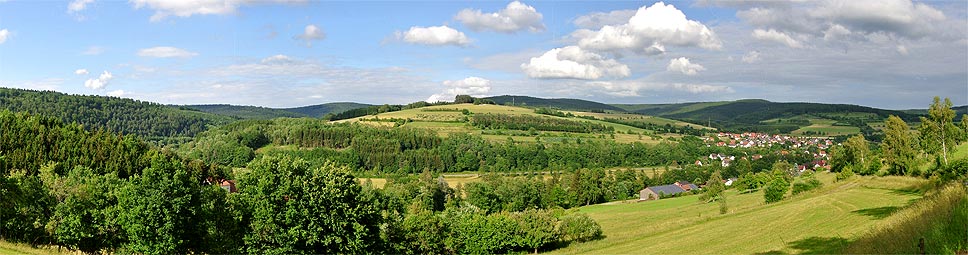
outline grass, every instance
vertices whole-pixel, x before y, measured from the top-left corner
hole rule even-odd
[[[638,203],[618,203],[588,206],[580,209],[601,224],[605,237],[600,240],[572,245],[553,252],[571,254],[608,254],[631,253],[670,254],[685,251],[698,254],[805,253],[836,253],[845,247],[848,243],[883,221],[898,209],[904,207],[921,196],[916,192],[907,192],[925,181],[914,178],[900,177],[881,178],[865,177],[834,184],[830,182],[832,174],[821,174],[826,186],[818,190],[794,196],[773,204],[764,204],[762,192],[738,194],[734,191],[728,191],[729,214],[718,214],[718,204],[699,203],[697,195]]]
[[[376,117],[383,119],[408,119],[412,121],[403,125],[403,127],[426,129],[432,130],[444,137],[459,133],[480,134],[482,130],[460,121],[471,117],[464,115],[461,111],[465,109],[474,114],[488,113],[493,114],[524,115],[539,116],[595,123],[613,128],[616,132],[614,136],[607,134],[593,133],[568,133],[566,137],[562,138],[564,132],[556,132],[538,131],[539,134],[552,137],[541,137],[544,142],[554,142],[564,140],[571,142],[576,138],[601,141],[605,140],[626,143],[640,142],[645,143],[658,143],[662,140],[654,139],[648,136],[654,131],[598,120],[592,120],[575,117],[568,118],[536,114],[533,109],[518,107],[498,105],[490,105],[456,104],[424,107],[416,109],[411,109],[365,116],[357,118],[337,121],[338,122],[358,122],[369,125],[389,127],[395,126],[395,122],[377,121],[367,121]],[[594,116],[598,118],[632,118],[645,122],[663,125],[668,124],[683,126],[689,125],[695,128],[706,128],[698,125],[662,118],[633,114],[610,114],[602,113],[570,112],[579,116]],[[520,135],[523,131],[506,131],[505,134],[495,134],[491,133],[482,135],[486,140],[501,142],[506,141],[509,137],[519,142],[536,142],[535,136],[524,136]],[[669,134],[662,134],[661,138],[678,137],[681,135]]]
[[[809,118],[811,125],[807,126],[791,132],[791,134],[796,135],[802,135],[806,132],[810,131],[815,132],[823,132],[825,136],[830,136],[849,135],[856,134],[860,133],[860,128],[852,126],[835,126],[836,121],[827,119]]]
[[[84,254],[80,252],[71,252],[66,249],[61,249],[60,251],[55,247],[46,247],[42,246],[36,247],[31,247],[30,245],[17,243],[11,243],[0,239],[0,254],[26,254],[35,255],[58,254]]]

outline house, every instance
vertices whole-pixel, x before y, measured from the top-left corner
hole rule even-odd
[[[699,166],[703,166],[703,164],[700,160],[696,160],[695,165]]]
[[[673,195],[681,193],[686,191],[682,189],[679,185],[673,184],[665,185],[648,187],[640,191],[640,201],[653,200],[659,199],[664,196]]]
[[[222,189],[224,189],[229,193],[233,193],[238,192],[236,185],[234,180],[224,180],[220,182],[219,185]]]
[[[677,181],[677,182],[673,184],[679,187],[685,191],[690,191],[698,188],[697,186],[687,181]]]
[[[730,186],[739,179],[734,177],[732,178],[731,178],[724,180],[725,187],[726,186]]]

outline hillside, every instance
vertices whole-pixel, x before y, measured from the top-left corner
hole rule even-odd
[[[186,108],[172,107],[156,103],[112,97],[79,95],[73,95],[50,91],[37,91],[20,89],[0,88],[0,110],[9,110],[15,112],[27,112],[34,114],[55,117],[66,123],[79,123],[89,129],[94,128],[101,128],[114,132],[139,135],[152,139],[167,137],[192,136],[205,130],[208,126],[229,123],[233,118],[198,111]]]
[[[908,177],[865,177],[846,182],[832,183],[833,174],[825,174],[821,179],[825,180],[825,188],[788,198],[776,204],[764,204],[762,191],[746,194],[728,193],[729,213],[721,216],[715,203],[699,203],[696,196],[689,196],[645,202],[617,203],[594,205],[580,209],[601,224],[605,239],[567,247],[553,252],[569,254],[622,254],[646,251],[656,254],[668,254],[683,251],[700,254],[786,254],[805,253],[836,254],[876,226],[891,221],[891,214],[907,206],[921,194],[911,191],[922,184],[925,180]]]
[[[300,114],[315,118],[320,118],[328,114],[334,114],[344,112],[350,110],[368,107],[372,106],[372,105],[349,102],[333,102],[335,103],[330,103],[315,105],[292,108],[285,108],[281,110]]]
[[[505,95],[501,96],[489,97],[483,99],[488,99],[500,105],[508,105],[512,104],[517,106],[540,107],[549,107],[564,110],[571,110],[593,112],[603,112],[607,111],[618,112],[625,112],[626,110],[618,107],[602,103],[578,99],[559,98],[551,99],[547,99],[525,96],[518,96]]]
[[[581,140],[609,140],[626,143],[636,142],[657,143],[666,138],[682,136],[674,132],[683,129],[702,129],[703,127],[669,119],[639,115],[578,112],[569,112],[573,116],[553,116],[536,113],[534,109],[502,105],[475,104],[458,104],[433,106],[389,112],[338,121],[339,122],[359,122],[372,125],[406,127],[432,130],[444,136],[460,133],[471,134],[481,134],[484,138],[494,141],[506,141],[509,137],[516,141],[531,142],[538,140],[546,142],[563,142]],[[520,130],[512,128],[483,128],[474,124],[474,116],[523,116],[562,122],[558,125],[568,125],[568,123],[587,123],[591,125],[600,125],[615,132],[565,132],[561,130],[543,130],[539,128],[533,132],[526,129]],[[647,129],[615,122],[604,121],[607,119],[620,119],[644,123],[651,123],[660,128],[654,129]],[[507,127],[511,120],[504,120],[501,125]],[[669,128],[664,127],[669,124]]]
[[[304,117],[320,118],[328,114],[334,114],[356,109],[368,107],[372,105],[348,102],[335,102],[322,104],[291,108],[271,108],[255,106],[242,106],[221,104],[211,105],[185,105],[184,107],[198,110],[204,112],[234,117],[241,119],[271,119],[281,117],[289,117],[293,118]]]
[[[193,109],[204,112],[222,115],[229,116],[241,119],[270,119],[282,117],[308,117],[306,115],[281,109],[277,109],[254,106],[241,106],[222,104],[217,104],[215,105],[186,105],[182,107]]]
[[[675,104],[615,105],[632,112],[669,118],[699,124],[705,124],[731,131],[749,131],[779,133],[791,133],[799,135],[822,135],[831,136],[863,133],[867,136],[876,136],[877,131],[868,124],[881,122],[892,114],[911,122],[919,120],[916,115],[901,111],[887,110],[855,105],[841,104],[797,103],[782,103],[756,99],[723,102],[710,102]]]

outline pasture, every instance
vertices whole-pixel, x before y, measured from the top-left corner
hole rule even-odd
[[[857,177],[845,182],[831,183],[832,174],[820,174],[825,183],[823,188],[787,198],[780,202],[765,205],[762,192],[739,194],[731,190],[726,194],[730,212],[720,216],[717,203],[700,203],[696,195],[654,201],[614,203],[588,206],[579,209],[601,224],[605,238],[595,241],[571,245],[552,252],[567,254],[627,254],[631,253],[666,254],[678,253],[713,254],[780,254],[803,253],[838,253],[851,241],[856,239],[887,218],[894,212],[920,198],[920,193],[912,191],[925,183],[922,179],[902,177]]]

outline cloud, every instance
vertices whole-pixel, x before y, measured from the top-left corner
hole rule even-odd
[[[88,4],[90,4],[94,2],[94,0],[75,0],[71,2],[70,2],[68,6],[68,13],[74,14],[75,13],[85,10]]]
[[[95,46],[91,46],[82,52],[80,53],[83,55],[98,55],[102,54],[105,50],[103,47]]]
[[[257,1],[249,0],[130,0],[135,9],[147,8],[156,11],[150,18],[150,21],[155,22],[163,20],[169,16],[188,17],[195,15],[222,15],[235,13],[238,8],[243,5],[255,3],[301,3],[307,1],[301,0],[261,0]]]
[[[326,38],[326,34],[320,28],[315,25],[310,24],[305,27],[303,34],[298,35],[293,38],[295,39],[305,41],[307,47],[312,47],[312,41],[322,40]]]
[[[760,55],[759,51],[758,51],[752,50],[754,51],[750,51],[743,56],[742,58],[742,62],[747,63],[754,63],[759,61],[760,59]]]
[[[897,47],[896,49],[899,54],[904,55],[908,55],[909,53],[909,52],[906,46],[902,45],[897,45]]]
[[[688,75],[696,75],[699,71],[703,71],[706,69],[702,65],[696,64],[691,63],[689,59],[684,57],[679,58],[671,59],[669,64],[667,67],[667,71],[679,72]]]
[[[396,31],[396,37],[408,43],[415,44],[419,44],[437,46],[451,45],[464,47],[471,44],[471,40],[462,32],[456,30],[445,25],[445,26],[420,27],[416,26],[410,28],[408,31],[404,32]]]
[[[457,95],[468,95],[476,97],[482,97],[491,91],[491,81],[487,79],[472,76],[464,79],[455,81],[447,80],[443,82],[443,85],[449,87],[441,93],[435,94],[431,96],[425,101],[430,103],[445,101],[453,101]]]
[[[86,69],[78,69],[73,72],[77,75],[85,75],[89,74],[88,70]]]
[[[677,9],[672,5],[667,5],[662,2],[658,2],[648,7],[642,6],[625,24],[617,25],[606,25],[598,30],[580,29],[569,35],[577,40],[578,46],[588,50],[613,51],[631,51],[640,53],[659,52],[664,52],[665,46],[670,45],[677,46],[698,47],[706,49],[720,49],[723,45],[714,32],[701,23],[693,20],[688,20],[683,12]]]
[[[802,44],[785,33],[779,32],[773,29],[768,30],[759,29],[755,29],[752,33],[753,38],[760,40],[777,42],[785,45],[792,48],[802,48]]]
[[[85,81],[84,86],[91,89],[98,90],[102,89],[107,86],[110,81],[113,77],[113,76],[110,72],[106,71],[104,71],[98,78],[94,79],[89,79]]]
[[[197,53],[178,48],[165,46],[156,47],[143,49],[138,51],[137,55],[143,57],[166,58],[188,58],[193,57],[198,55]]]
[[[680,93],[697,94],[722,93],[732,93],[736,92],[732,88],[727,86],[700,84],[668,82],[660,82],[641,79],[635,80],[611,81],[594,81],[586,83],[586,86],[592,87],[600,93],[612,96],[623,97],[638,97],[643,96],[643,92],[649,91],[650,92]]]
[[[580,28],[591,29],[600,29],[605,26],[614,26],[628,23],[630,18],[636,14],[636,10],[616,10],[607,13],[603,12],[596,12],[577,17],[573,22],[574,25]]]
[[[115,97],[121,97],[125,95],[127,93],[123,90],[115,90],[107,93],[108,96]]]
[[[514,33],[518,31],[525,30],[532,32],[537,32],[544,31],[546,27],[542,23],[542,14],[537,12],[533,7],[522,3],[518,1],[510,2],[504,9],[494,13],[483,13],[481,10],[463,9],[453,18],[459,21],[465,26],[474,31],[490,30],[505,33]]]
[[[546,52],[539,57],[532,57],[528,63],[521,64],[521,68],[530,78],[555,79],[584,79],[589,80],[603,78],[621,78],[630,76],[630,70],[628,66],[620,63],[615,60],[606,58],[598,54],[584,50],[576,46],[568,46],[561,48],[556,48]]]
[[[759,2],[751,1],[733,7],[749,9],[737,11],[737,17],[764,31],[774,30],[792,37],[798,35],[822,38],[826,41],[845,40],[850,35],[857,35],[861,38],[875,36],[890,35],[894,37],[914,40],[929,37],[940,37],[951,32],[944,28],[947,18],[942,11],[923,3],[916,3],[909,0],[828,0],[822,1],[787,2],[776,4],[767,1]]]
[[[0,44],[2,44],[6,42],[10,35],[10,32],[6,29],[0,29]]]

